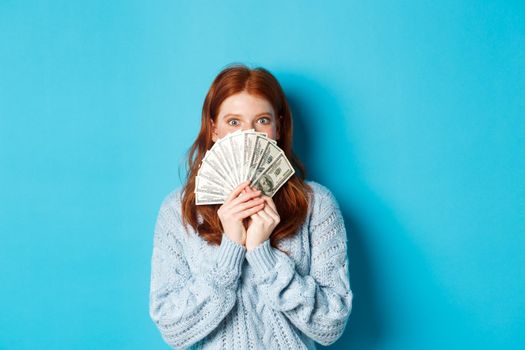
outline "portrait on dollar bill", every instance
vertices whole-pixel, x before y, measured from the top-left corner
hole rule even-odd
[[[260,178],[255,186],[255,188],[261,191],[266,194],[270,194],[273,191],[274,187],[270,176],[268,175],[263,174]]]

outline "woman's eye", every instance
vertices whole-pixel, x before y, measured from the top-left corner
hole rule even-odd
[[[264,118],[260,118],[259,121],[260,123],[264,124],[268,124],[272,121],[267,117],[262,117]]]
[[[230,126],[237,126],[239,124],[238,120],[234,119],[231,120],[229,120],[228,123]]]

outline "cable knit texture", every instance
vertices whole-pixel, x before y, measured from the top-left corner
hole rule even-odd
[[[270,246],[269,239],[250,251],[223,235],[221,244],[217,246],[207,244],[191,227],[182,225],[181,210],[181,189],[174,190],[166,196],[161,205],[155,226],[151,264],[150,305],[150,316],[155,323],[166,343],[175,349],[316,349],[315,342],[325,345],[332,344],[342,335],[352,308],[353,295],[350,286],[347,252],[347,239],[343,219],[337,202],[330,190],[314,181],[306,181],[314,189],[310,198],[307,218],[295,235],[280,242],[279,248],[288,251],[289,255]]]

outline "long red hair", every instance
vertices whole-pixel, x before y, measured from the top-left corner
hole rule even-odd
[[[212,139],[212,120],[216,122],[220,106],[225,99],[232,95],[245,91],[250,94],[267,100],[272,106],[279,118],[280,137],[277,144],[283,151],[296,171],[294,175],[280,188],[273,198],[281,220],[270,237],[270,243],[275,249],[277,242],[294,234],[305,220],[307,213],[309,193],[311,189],[304,181],[306,174],[304,166],[292,151],[292,114],[284,93],[277,79],[267,70],[261,67],[251,69],[243,64],[234,64],[226,67],[216,76],[205,98],[202,110],[201,128],[195,141],[188,151],[188,158],[187,181],[183,189],[182,204],[182,219],[185,224],[190,224],[202,238],[214,245],[219,245],[222,239],[222,226],[217,214],[220,204],[195,206],[195,178],[206,151],[210,149],[214,143]],[[197,220],[200,213],[201,221]]]

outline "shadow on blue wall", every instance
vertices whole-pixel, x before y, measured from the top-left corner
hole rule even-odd
[[[345,118],[343,109],[330,90],[315,81],[301,75],[287,74],[281,74],[280,77],[293,113],[294,127],[294,150],[307,169],[307,178],[316,181],[330,188],[339,202],[344,219],[348,237],[348,251],[351,288],[354,294],[353,307],[345,332],[337,342],[328,347],[318,346],[326,349],[359,348],[364,349],[381,342],[384,331],[382,317],[375,298],[377,294],[373,282],[369,256],[364,240],[367,235],[367,230],[360,222],[358,217],[354,214],[350,204],[352,194],[344,190],[344,186],[331,185],[329,179],[341,180],[346,176],[357,176],[355,161],[352,152],[351,145],[345,132]],[[320,134],[324,128],[322,123],[332,123],[332,126],[328,126],[329,134],[324,136],[324,140],[331,140],[330,145],[345,145],[345,149],[326,156],[319,155],[315,150],[319,148]],[[333,174],[333,169],[323,170],[336,164],[341,166],[336,167],[342,174]],[[334,122],[341,123],[341,127],[333,127]]]

